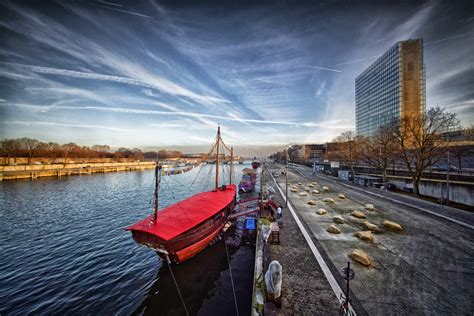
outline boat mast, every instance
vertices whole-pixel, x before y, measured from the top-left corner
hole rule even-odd
[[[155,168],[155,183],[154,202],[154,219],[153,221],[155,225],[157,222],[158,202],[158,194],[159,188],[160,176],[161,172],[160,171],[162,167],[160,167],[162,166],[157,164]]]
[[[230,179],[229,183],[230,185],[232,184],[233,168],[233,147],[231,147],[230,156],[231,154],[230,161]]]
[[[219,153],[220,135],[220,126],[218,126],[217,138],[216,151],[216,181],[215,179],[216,185],[216,190],[218,190],[219,184],[219,179],[218,181],[219,175]]]

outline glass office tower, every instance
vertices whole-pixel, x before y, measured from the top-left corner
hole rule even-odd
[[[423,46],[422,39],[416,39],[399,42],[392,47],[355,79],[356,115],[356,131],[358,135],[367,136],[373,135],[380,126],[388,123],[395,119],[407,116],[413,117],[421,115],[425,108],[425,68],[423,62]]]

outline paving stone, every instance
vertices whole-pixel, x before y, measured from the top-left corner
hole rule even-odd
[[[280,245],[270,245],[271,255],[271,259],[279,261],[282,266],[282,307],[277,313],[280,315],[339,315],[339,304],[336,297],[319,265],[297,225],[288,208],[284,207],[282,220],[284,225],[280,230]],[[284,201],[278,193],[274,198],[277,204],[285,205]]]

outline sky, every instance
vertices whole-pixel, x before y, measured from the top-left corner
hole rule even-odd
[[[74,142],[85,145],[101,144],[132,147],[178,147],[187,150],[209,147],[220,124],[224,141],[230,145],[255,148],[293,143],[319,143],[329,141],[342,132],[355,128],[355,78],[397,41],[423,37],[427,80],[427,106],[442,106],[457,113],[463,125],[474,125],[474,6],[471,1],[321,1],[288,3],[284,1],[255,3],[234,1],[194,2],[127,1],[111,0],[107,1],[1,1],[0,9],[0,138],[28,137],[61,143]]]

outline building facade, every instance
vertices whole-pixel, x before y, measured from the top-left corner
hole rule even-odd
[[[406,117],[413,117],[421,115],[425,109],[425,67],[423,61],[423,45],[422,38],[398,42],[393,46],[356,78],[355,83],[356,118],[356,131],[359,136],[371,136],[377,131],[379,127],[388,123],[395,119]]]
[[[304,147],[304,160],[310,161],[309,160],[318,162],[324,160],[324,156],[326,151],[325,148],[325,144],[305,144]]]

